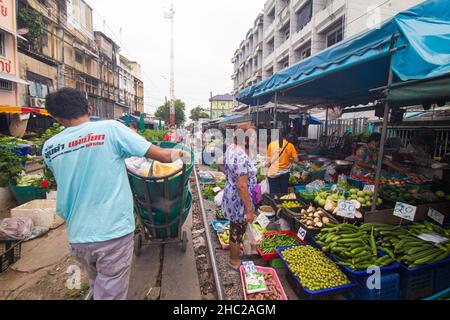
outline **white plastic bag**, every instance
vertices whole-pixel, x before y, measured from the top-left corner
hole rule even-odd
[[[251,255],[256,255],[258,254],[257,247],[258,242],[262,239],[263,235],[253,224],[248,224],[247,227],[245,235],[244,244],[243,242],[244,250],[244,255],[250,256]]]
[[[280,231],[287,231],[291,230],[291,228],[289,224],[284,218],[280,218],[278,221],[278,223],[280,227]]]
[[[215,196],[214,200],[215,204],[217,207],[221,207],[223,199],[224,194],[224,190],[221,191]]]
[[[260,187],[261,185],[261,193],[262,195],[266,194],[270,194],[270,187],[267,179],[265,179],[265,180],[261,182]]]
[[[0,239],[5,240],[23,240],[28,238],[32,233],[33,226],[34,226],[32,218],[22,217],[20,218],[7,218],[0,221]]]

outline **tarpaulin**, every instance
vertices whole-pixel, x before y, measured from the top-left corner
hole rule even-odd
[[[15,106],[0,106],[0,113],[15,114],[26,114],[30,113],[42,115],[46,116],[50,116],[47,110],[46,109],[36,108],[21,107]]]

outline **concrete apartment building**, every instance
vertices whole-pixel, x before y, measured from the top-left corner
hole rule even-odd
[[[422,0],[288,0],[269,0],[265,2],[262,23],[263,37],[254,41],[254,32],[256,23],[249,32],[232,59],[234,66],[234,72],[233,76],[235,93],[288,67],[344,40],[363,32],[392,17],[399,12],[422,2]],[[260,52],[262,47],[262,64],[254,59],[255,51]],[[258,28],[260,28],[261,15],[257,15]],[[259,80],[253,75],[262,75]]]
[[[119,104],[120,85],[119,78],[119,65],[120,67],[119,55],[120,47],[111,39],[101,32],[95,31],[94,33],[99,55],[99,73],[100,95],[106,107],[102,108],[105,114],[99,114],[100,117],[105,118],[116,118],[124,113],[124,106]]]
[[[20,105],[34,107],[45,108],[45,98],[48,93],[63,87],[71,87],[85,92],[96,116],[107,119],[118,119],[125,113],[143,112],[143,89],[139,98],[135,96],[135,86],[136,81],[143,87],[142,80],[132,78],[133,85],[124,89],[123,95],[132,95],[128,100],[120,99],[121,82],[120,77],[121,64],[119,58],[120,47],[111,39],[101,32],[94,32],[92,8],[82,0],[18,0],[18,27],[24,30],[34,30],[42,28],[41,35],[33,38],[33,33],[26,33],[22,36],[27,40],[18,40],[18,46],[19,76],[27,81],[29,85],[22,85],[20,89]],[[37,20],[42,20],[44,26],[36,27]],[[136,101],[141,101],[142,107],[136,107]]]
[[[234,72],[232,78],[234,82],[234,91],[237,91],[246,86],[252,85],[262,80],[263,52],[263,36],[264,28],[263,30],[264,14],[259,14],[256,19],[252,28],[248,32],[245,39],[241,42],[240,47],[236,51],[232,61],[234,65]]]
[[[130,107],[130,114],[139,114],[144,112],[143,97],[143,82],[140,80],[141,76],[141,67],[137,62],[128,60],[127,58],[121,55],[120,57],[119,74],[120,91],[119,96],[119,102],[125,105]]]

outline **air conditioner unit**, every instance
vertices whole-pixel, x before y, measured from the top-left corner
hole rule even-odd
[[[35,97],[31,97],[30,100],[30,107],[37,108],[45,108],[45,104],[46,100],[44,99],[39,98]]]

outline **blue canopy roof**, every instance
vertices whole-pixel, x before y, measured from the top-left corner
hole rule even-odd
[[[218,122],[218,124],[220,124],[228,122],[234,120],[236,120],[243,117],[243,115],[234,115],[226,117],[225,117]]]
[[[351,38],[277,73],[265,80],[243,90],[235,96],[238,101],[249,105],[264,104],[272,100],[274,93],[278,92],[280,100],[287,104],[291,100],[303,105],[337,104],[345,106],[368,103],[384,97],[382,90],[372,90],[386,86],[389,72],[390,49],[393,35],[399,35],[393,48],[401,48],[406,44],[406,48],[400,49],[392,54],[392,69],[394,73],[394,83],[398,84],[411,80],[424,80],[450,74],[450,6],[448,0],[429,0],[415,7],[400,13],[379,28]],[[450,97],[450,92],[445,93]]]
[[[309,116],[309,121],[310,125],[321,125],[323,124],[322,121],[315,117],[311,116]]]

